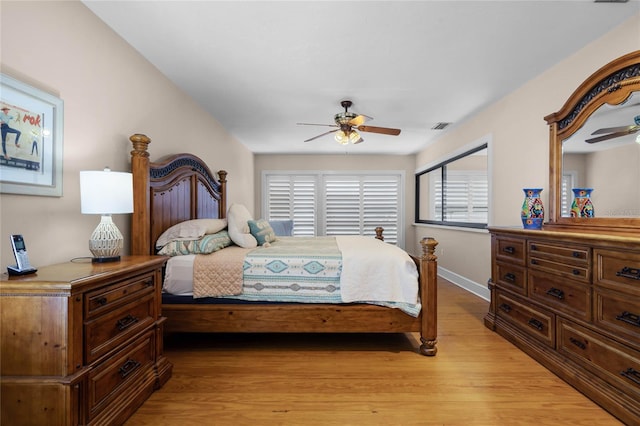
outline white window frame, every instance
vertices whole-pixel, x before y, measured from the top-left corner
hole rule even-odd
[[[566,171],[562,173],[561,192],[561,217],[569,217],[571,214],[571,207],[573,200],[573,195],[572,188],[576,188],[577,176],[577,171]]]
[[[286,177],[297,176],[315,177],[316,185],[316,217],[314,235],[319,236],[325,236],[327,222],[325,217],[327,196],[326,187],[327,182],[339,176],[360,180],[360,192],[362,196],[362,178],[367,176],[388,178],[393,177],[397,185],[397,232],[395,236],[395,244],[403,248],[405,243],[405,228],[404,224],[405,208],[405,172],[401,170],[367,171],[312,171],[306,170],[302,171],[288,170],[264,170],[262,174],[262,216],[270,221],[269,190],[269,179],[280,176]],[[361,215],[360,224],[361,231],[368,226]],[[375,231],[367,229],[367,235]],[[393,243],[393,238],[384,240]],[[283,219],[282,216],[276,219]],[[385,233],[388,237],[392,236]]]

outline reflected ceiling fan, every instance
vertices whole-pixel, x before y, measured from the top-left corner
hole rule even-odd
[[[635,133],[640,131],[640,115],[634,116],[634,121],[635,125],[623,126],[618,127],[606,128],[599,129],[593,132],[592,135],[607,133],[607,134],[593,138],[587,139],[586,138],[585,142],[590,143],[595,143],[619,137]],[[640,143],[640,134],[635,141]]]
[[[347,110],[352,106],[351,100],[343,100],[340,105],[346,109],[342,112],[335,114],[334,118],[335,124],[326,124],[296,123],[299,125],[322,126],[336,127],[336,129],[318,135],[304,141],[309,142],[331,133],[337,132],[334,137],[337,142],[343,145],[350,143],[357,144],[365,141],[360,135],[358,131],[376,133],[390,135],[399,135],[401,131],[400,129],[370,126],[366,126],[362,123],[373,118],[364,115],[360,115]]]

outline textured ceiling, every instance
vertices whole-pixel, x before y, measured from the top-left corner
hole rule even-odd
[[[234,137],[255,153],[299,153],[408,154],[417,152],[448,130],[430,130],[438,122],[451,122],[450,129],[607,32],[640,10],[640,2],[633,0],[626,3],[596,3],[589,1],[337,1],[87,1],[82,2],[185,92],[211,113]],[[304,140],[332,129],[320,126],[297,126],[298,122],[333,124],[333,115],[342,111],[340,100],[353,100],[351,111],[373,117],[367,125],[400,128],[403,132],[397,137],[362,132],[365,143],[341,147],[330,134],[304,144]]]

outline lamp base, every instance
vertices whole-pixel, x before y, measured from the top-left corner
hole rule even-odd
[[[103,263],[116,262],[120,261],[121,257],[119,256],[109,256],[107,257],[93,257],[92,259],[92,263]]]
[[[102,263],[120,261],[119,253],[123,247],[123,237],[115,224],[114,224],[110,215],[102,215],[101,221],[93,232],[89,241],[89,249],[93,255],[92,263]]]

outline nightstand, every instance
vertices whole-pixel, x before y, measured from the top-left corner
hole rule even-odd
[[[28,424],[67,425],[88,424],[122,424],[150,395],[171,377],[172,365],[163,355],[163,325],[165,318],[161,316],[161,296],[162,270],[167,258],[159,256],[125,256],[119,262],[96,264],[86,260],[41,267],[35,275],[13,277],[3,274],[0,283],[0,381],[0,424]]]

